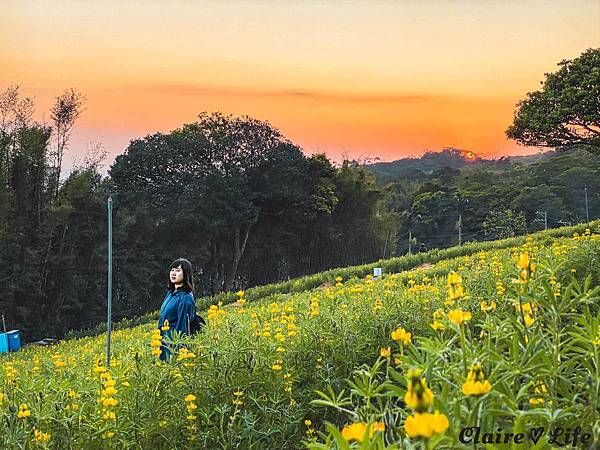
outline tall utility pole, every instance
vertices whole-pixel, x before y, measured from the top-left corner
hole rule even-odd
[[[456,204],[458,212],[458,220],[456,224],[458,231],[458,245],[461,246],[462,244],[462,213],[465,207],[469,203],[469,199],[467,198],[456,196]]]
[[[586,217],[586,221],[589,227],[589,209],[588,200],[587,189],[587,185],[584,185],[585,203]]]
[[[544,229],[546,230],[548,229],[547,218],[547,211],[536,211],[536,215],[537,215],[541,216],[533,220],[539,222],[544,222]]]
[[[108,276],[107,299],[107,368],[110,368],[110,363],[111,357],[110,353],[111,335],[112,298],[112,205],[112,196],[109,190],[107,203],[108,215]]]
[[[462,213],[459,213],[458,224],[458,245],[461,246],[462,242]]]
[[[387,251],[388,241],[390,237],[391,230],[388,228],[386,235],[386,238],[383,251],[382,259],[385,259],[385,256]]]
[[[422,218],[421,214],[416,214],[414,217],[411,211],[408,216],[408,254],[411,255],[412,253],[412,247],[413,241],[417,241],[412,237],[412,227],[415,222],[421,220]]]

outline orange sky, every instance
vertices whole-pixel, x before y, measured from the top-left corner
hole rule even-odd
[[[586,48],[600,46],[600,1],[449,1],[367,1],[331,0],[275,1],[109,0],[83,1],[2,0],[0,15],[0,91],[12,84],[20,84],[23,94],[35,97],[40,121],[44,119],[55,95],[72,86],[87,95],[86,109],[77,125],[66,164],[82,155],[90,141],[100,141],[110,153],[108,164],[125,149],[130,139],[158,131],[166,132],[194,119],[198,112],[215,110],[267,120],[310,154],[321,150],[338,162],[345,151],[350,157],[375,156],[388,161],[452,145],[489,156],[532,152],[506,140],[504,131],[511,121],[515,103],[529,91],[537,89],[544,72],[555,71],[558,60],[577,57]]]

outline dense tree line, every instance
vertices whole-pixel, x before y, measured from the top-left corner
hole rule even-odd
[[[123,274],[116,279],[117,300],[132,305],[131,298],[140,297],[136,313],[148,310],[162,294],[164,269],[170,260],[182,255],[195,263],[198,295],[211,294],[277,281],[320,271],[335,266],[356,264],[376,259],[382,244],[375,213],[379,192],[371,175],[360,165],[347,162],[336,168],[322,153],[307,158],[300,149],[267,123],[246,117],[226,117],[219,113],[202,113],[197,121],[167,134],[158,133],[132,142],[123,155],[118,156],[109,173],[116,207],[115,219],[118,229],[115,233],[115,251],[117,268],[144,268],[145,274]]]
[[[413,170],[411,175],[383,184],[384,200],[387,210],[396,217],[390,230],[396,243],[396,254],[420,251],[447,247],[470,241],[497,239],[526,233],[542,229],[583,222],[600,216],[600,158],[581,148],[571,149],[568,153],[549,152],[529,158],[503,158],[496,160],[464,160],[463,166],[457,169],[443,165],[429,171]],[[383,169],[379,166],[370,168],[375,174],[384,173],[387,181],[391,176],[390,170]],[[441,153],[452,154],[451,160],[461,156],[460,151],[448,149]],[[406,172],[398,160],[395,165],[397,171]],[[406,160],[406,165],[415,166],[415,160]],[[426,160],[431,155],[423,155]],[[459,224],[461,236],[459,241]]]
[[[197,121],[167,134],[157,133],[132,142],[110,168],[108,177],[102,177],[98,169],[102,155],[94,151],[61,182],[58,177],[70,130],[82,109],[83,97],[71,89],[57,99],[50,126],[32,122],[33,102],[20,99],[18,89],[11,87],[1,95],[2,115],[0,141],[0,306],[10,328],[21,328],[27,340],[45,336],[62,336],[66,331],[94,325],[103,320],[106,302],[106,201],[109,190],[114,199],[114,318],[131,317],[157,309],[164,293],[166,268],[171,260],[181,256],[191,259],[196,269],[196,295],[206,295],[295,277],[336,266],[357,264],[376,259],[383,240],[377,206],[380,193],[371,174],[357,163],[347,161],[336,167],[322,153],[309,157],[267,123],[249,118],[201,113]],[[26,101],[28,116],[21,113]]]
[[[62,153],[67,148],[71,129],[82,108],[83,97],[71,89],[58,97],[51,112],[52,120],[51,124],[42,124],[32,121],[34,105],[30,98],[20,96],[18,87],[12,86],[0,94],[0,309],[9,328],[20,328],[28,338],[47,334],[58,335],[71,327],[96,321],[102,308],[101,289],[105,289],[105,282],[102,278],[105,266],[104,191],[102,178],[97,172],[96,162],[90,158],[78,167],[61,183],[58,175],[61,171]]]

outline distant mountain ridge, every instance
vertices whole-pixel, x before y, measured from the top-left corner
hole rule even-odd
[[[365,165],[366,168],[374,174],[379,185],[400,179],[419,179],[427,177],[436,171],[445,167],[456,169],[461,169],[468,166],[483,168],[490,170],[503,170],[513,164],[519,164],[528,165],[541,160],[558,156],[556,151],[548,151],[531,155],[502,157],[498,159],[491,159],[483,158],[471,151],[449,147],[438,152],[428,151],[418,158],[405,158],[390,162],[381,162]]]

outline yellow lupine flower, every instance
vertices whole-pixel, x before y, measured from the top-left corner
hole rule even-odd
[[[355,440],[359,442],[362,442],[368,425],[362,422],[358,422],[350,425],[346,425],[342,430],[342,436],[348,441]],[[384,423],[380,422],[374,422],[369,429],[369,436],[372,437],[376,431],[384,431],[385,427]]]
[[[380,350],[380,356],[386,358],[390,357],[391,355],[391,350],[389,346],[387,347],[382,347]]]
[[[196,400],[196,396],[192,394],[188,394],[185,398],[185,401],[188,402],[192,402]]]
[[[31,416],[31,412],[29,409],[27,404],[23,403],[22,403],[19,408],[19,413],[18,411],[17,417],[23,419]]]
[[[525,284],[529,281],[531,273],[535,272],[535,264],[532,263],[528,252],[520,254],[517,266],[520,270],[519,275],[519,279],[513,280],[513,283],[521,284]]]
[[[521,254],[520,255],[519,260],[517,266],[521,269],[528,269],[530,264],[530,258],[529,254],[526,252]]]
[[[106,398],[102,401],[103,406],[109,408],[107,407],[115,406],[118,404],[118,400],[114,398],[110,397]]]
[[[437,331],[438,330],[443,330],[445,329],[444,325],[440,322],[438,321],[434,321],[431,325],[430,323],[431,328]]]
[[[356,440],[357,441],[362,442],[365,432],[366,428],[366,424],[362,422],[358,422],[350,425],[344,426],[341,435],[348,441]]]
[[[110,387],[110,386],[105,389],[101,391],[101,394],[108,397],[109,396],[114,395],[118,392],[114,387]]]
[[[448,428],[449,424],[448,418],[437,411],[433,414],[427,413],[416,413],[408,417],[405,422],[404,428],[408,436],[412,438],[422,437],[427,438],[431,437],[434,434],[441,434]]]
[[[115,412],[111,411],[105,411],[103,417],[104,420],[116,420],[116,416]]]
[[[488,312],[492,310],[496,309],[496,304],[493,300],[489,303],[485,301],[482,301],[480,304],[482,311],[487,313]]]
[[[391,333],[391,337],[394,341],[398,341],[404,343],[402,344],[406,345],[410,344],[411,340],[412,334],[401,327],[399,327]]]
[[[541,381],[537,382],[534,386],[534,393],[538,395],[547,395],[547,388],[545,384]],[[533,398],[529,399],[529,403],[534,406],[545,403],[545,399],[543,398],[537,397],[539,398]]]
[[[449,312],[448,312],[447,316],[450,321],[458,325],[470,320],[472,316],[470,312],[466,312],[458,309],[457,310],[453,310]]]
[[[464,289],[462,285],[462,279],[459,274],[452,270],[448,275],[447,280],[447,287],[448,295],[446,303],[451,304],[455,302],[464,296]]]
[[[528,302],[520,304],[521,303],[516,302],[515,305],[517,312],[522,312],[525,314],[532,314],[532,312],[537,311],[538,307],[537,304],[532,303],[534,304]]]
[[[179,351],[177,359],[179,360],[192,359],[196,357],[196,354],[190,351],[186,348],[184,347]]]
[[[373,312],[375,312],[381,310],[383,306],[380,298],[378,298],[375,300],[372,310],[373,308]]]
[[[433,314],[433,318],[436,319],[440,319],[444,317],[445,313],[443,309],[437,309]]]
[[[35,440],[39,442],[47,442],[50,440],[51,436],[51,434],[49,433],[44,433],[34,428],[34,432]]]
[[[151,352],[153,356],[160,355],[161,353],[160,346],[161,348],[162,342],[162,338],[161,333],[159,329],[155,329],[152,334],[151,341],[152,352]]]
[[[414,368],[408,370],[408,382],[407,391],[405,395],[404,400],[408,407],[417,412],[422,412],[426,410],[433,401],[434,397],[433,392],[428,387],[425,378],[421,376],[422,374],[422,369]]]
[[[483,371],[479,364],[474,364],[468,374],[466,382],[462,386],[462,391],[464,395],[469,396],[477,396],[485,394],[491,391],[492,387],[489,381],[485,379]]]
[[[451,285],[462,284],[462,279],[460,275],[454,271],[452,271],[448,274],[447,281],[447,285],[449,286]]]
[[[535,320],[531,315],[527,314],[525,314],[524,317],[524,322],[526,327],[531,327],[535,321]]]
[[[370,432],[371,433],[369,433],[371,437],[375,432],[380,431],[382,432],[385,431],[385,424],[382,422],[375,422],[371,425]]]

